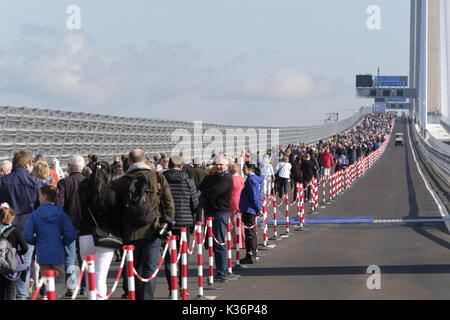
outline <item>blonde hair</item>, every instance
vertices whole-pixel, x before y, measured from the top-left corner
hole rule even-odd
[[[234,163],[230,165],[229,170],[231,174],[235,174],[239,173],[239,166],[236,164]]]
[[[16,215],[13,209],[11,208],[1,208],[0,211],[0,222],[5,225],[7,225],[11,224],[14,220],[16,216]]]
[[[48,163],[44,161],[37,161],[33,166],[32,175],[39,179],[44,180],[48,180],[50,173],[50,169]]]

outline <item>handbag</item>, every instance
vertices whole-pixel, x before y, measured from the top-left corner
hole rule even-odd
[[[280,167],[280,170],[279,168],[275,174],[275,179],[278,180],[279,178],[279,171],[287,164],[284,164],[284,165]]]
[[[123,246],[123,242],[121,238],[113,234],[113,231],[109,229],[105,228],[100,228],[95,219],[90,209],[88,207],[88,210],[94,223],[97,226],[92,230],[92,234],[95,246],[109,248],[120,248]]]

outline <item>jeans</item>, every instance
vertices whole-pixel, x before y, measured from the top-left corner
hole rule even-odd
[[[288,183],[289,179],[287,178],[285,178],[279,177],[279,185],[278,194],[281,199],[285,193],[288,193]]]
[[[29,268],[26,272],[25,281],[23,280],[22,276],[17,280],[17,284],[16,297],[17,300],[26,300],[29,296],[29,284],[30,274],[30,270]],[[31,265],[32,258],[35,246],[30,244],[28,244],[28,250],[23,256],[25,265],[26,264]]]
[[[73,242],[66,246],[64,246],[65,256],[64,260],[65,266],[65,279],[68,289],[75,289],[76,285],[78,279],[76,279],[75,265],[76,253],[76,240],[73,241]]]
[[[133,254],[135,268],[138,274],[145,278],[149,278],[155,271],[160,259],[160,249],[162,244],[162,240],[156,237],[154,238],[149,238],[132,241],[129,243],[135,247]],[[136,293],[136,300],[153,300],[157,282],[157,277],[149,282],[135,281]]]
[[[229,212],[217,212],[209,215],[209,216],[214,217],[212,224],[213,233],[216,238],[218,242],[226,242],[227,230],[227,225],[229,218]],[[215,241],[213,243],[215,263],[216,267],[216,276],[220,278],[226,279],[228,278],[227,259],[227,249],[226,245],[222,246],[218,245]]]

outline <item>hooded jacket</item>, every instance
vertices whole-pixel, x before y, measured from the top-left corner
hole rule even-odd
[[[37,263],[42,264],[48,264],[59,265],[64,264],[64,246],[66,246],[73,242],[77,237],[77,233],[68,216],[61,207],[49,204],[44,204],[32,213],[25,230],[25,239],[28,243],[36,246]]]
[[[175,222],[174,229],[187,228],[193,226],[195,218],[195,212],[199,205],[197,189],[194,183],[185,171],[169,169],[163,173],[170,187],[175,206]]]
[[[239,208],[242,213],[246,213],[256,215],[262,210],[262,193],[264,178],[263,176],[259,176],[255,174],[250,174],[246,180],[242,191],[240,197]]]

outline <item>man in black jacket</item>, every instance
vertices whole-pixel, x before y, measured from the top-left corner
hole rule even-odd
[[[79,223],[81,218],[80,201],[78,191],[79,184],[86,178],[81,173],[85,165],[85,161],[83,157],[79,155],[76,155],[71,157],[68,163],[68,172],[69,176],[59,181],[57,185],[58,193],[55,204],[62,207],[69,217],[76,230],[79,231]],[[69,285],[65,295],[71,297],[75,288],[76,281],[75,268],[75,259],[77,255],[79,264],[81,267],[81,257],[80,257],[78,241],[76,241],[65,247],[65,260],[66,282]],[[83,280],[80,294],[84,294],[85,288],[85,283]],[[67,279],[71,279],[71,281],[67,281]]]
[[[313,178],[317,169],[315,165],[310,159],[311,159],[310,154],[307,154],[304,160],[302,161],[301,166],[301,170],[303,174],[303,186],[306,193],[306,200],[309,201],[311,197],[311,189],[310,187],[306,188]]]
[[[228,171],[228,158],[222,155],[215,160],[214,174],[205,177],[199,188],[205,200],[205,216],[214,218],[213,223],[213,232],[218,242],[222,243],[226,241],[227,229],[227,224],[229,219],[230,205],[233,187],[233,180],[232,176]],[[221,246],[214,242],[214,248],[216,267],[216,281],[224,283],[228,280],[227,259],[227,251],[225,246]]]
[[[193,227],[195,220],[195,215],[198,205],[198,197],[197,188],[186,172],[182,170],[183,166],[183,160],[178,156],[174,156],[169,159],[169,169],[163,173],[170,187],[175,206],[175,220],[176,222],[172,230],[172,235],[181,236],[181,228],[187,228],[187,240],[189,244],[189,230]],[[171,292],[171,287],[170,256],[166,254],[165,263],[165,272],[169,288],[169,292]],[[181,277],[179,277],[180,283],[181,285]],[[178,248],[179,249],[179,242],[177,242]]]

